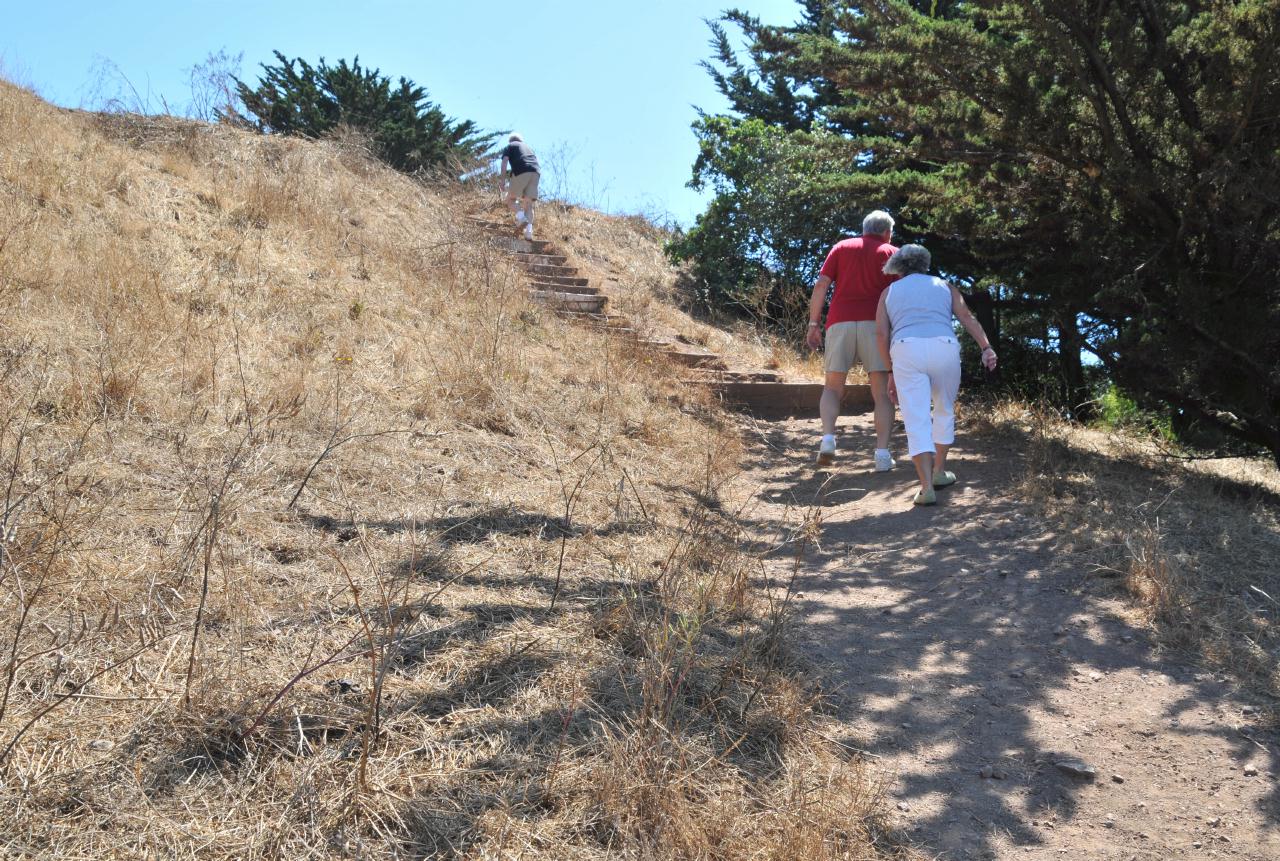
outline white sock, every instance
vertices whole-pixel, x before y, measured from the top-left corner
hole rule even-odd
[[[876,455],[890,455],[890,450],[886,448],[887,449],[879,449],[878,447],[875,451]]]
[[[526,218],[524,213],[522,210],[518,210],[515,214],[515,219],[518,225],[522,225],[526,222]]]
[[[835,438],[835,434],[824,434],[821,441],[824,443],[829,442],[833,442],[834,444]]]

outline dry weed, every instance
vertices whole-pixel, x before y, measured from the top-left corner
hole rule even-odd
[[[490,203],[461,188],[436,189],[380,168],[353,143],[280,140],[198,123],[64,112],[0,83],[0,292],[11,311],[0,325],[0,798],[4,853],[31,858],[881,858],[873,795],[859,771],[813,733],[808,689],[778,653],[751,557],[714,491],[734,472],[738,446],[722,417],[683,388],[665,362],[639,366],[625,346],[528,305],[512,264],[466,227],[465,214]],[[665,320],[661,252],[637,225],[552,212],[577,254],[606,247],[627,310]]]
[[[1259,693],[1280,697],[1280,571],[1274,563],[1280,556],[1280,524],[1276,490],[1280,482],[1273,465],[1265,460],[1185,461],[1171,457],[1148,439],[1079,427],[1023,405],[1005,404],[995,411],[991,430],[1023,436],[1028,469],[1021,490],[1063,529],[1062,551],[1086,554],[1095,576],[1120,582],[1164,644],[1216,670],[1231,672]]]

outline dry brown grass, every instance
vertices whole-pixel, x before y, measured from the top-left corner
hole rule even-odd
[[[511,263],[465,229],[464,212],[488,204],[461,188],[432,189],[380,168],[352,146],[264,138],[202,124],[61,112],[23,91],[0,83],[0,292],[9,311],[0,327],[0,453],[5,487],[0,537],[0,843],[11,858],[887,858],[874,795],[859,769],[814,732],[813,697],[779,639],[775,605],[719,496],[739,453],[732,429],[659,362],[637,375],[628,348],[528,305]],[[610,225],[625,310],[664,318],[660,255],[641,225]]]
[[[1280,475],[1270,461],[1241,459],[1185,461],[1170,456],[1154,441],[1136,436],[1079,427],[1021,405],[1007,404],[995,411],[995,431],[1021,436],[1029,465],[1021,491],[1062,528],[1061,552],[1083,555],[1095,577],[1120,583],[1134,601],[1135,613],[1150,625],[1164,646],[1210,668],[1230,673],[1274,706],[1280,693]]]
[[[680,296],[679,273],[669,265],[662,248],[669,235],[640,216],[615,216],[555,202],[546,202],[537,208],[538,235],[555,240],[572,253],[575,262],[594,283],[602,285],[611,297],[611,308],[630,317],[641,332],[650,336],[680,339],[726,356],[735,368],[770,369],[781,371],[788,379],[815,381],[822,378],[822,363],[820,354],[799,354],[790,343],[745,320],[728,321],[718,326],[689,313],[687,297]],[[855,371],[850,382],[859,382],[859,371]],[[807,292],[805,285],[797,285],[797,290]]]

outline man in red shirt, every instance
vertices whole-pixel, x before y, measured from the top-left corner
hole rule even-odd
[[[835,429],[848,372],[855,363],[860,363],[868,373],[874,404],[874,421],[876,433],[875,467],[877,471],[889,471],[895,464],[888,447],[894,411],[888,392],[889,369],[880,355],[876,343],[875,318],[880,295],[896,278],[883,274],[883,266],[897,249],[890,242],[894,225],[892,217],[884,211],[874,211],[865,217],[861,236],[841,241],[831,249],[814,286],[810,301],[807,340],[809,347],[816,350],[824,341],[820,322],[828,287],[834,282],[835,288],[827,314],[825,334],[824,388],[820,402],[823,433],[817,463],[828,466],[835,457]]]

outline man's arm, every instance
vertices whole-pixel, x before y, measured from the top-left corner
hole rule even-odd
[[[997,356],[988,339],[981,325],[968,308],[959,290],[953,285],[949,285],[952,296],[952,308],[954,316],[958,319],[962,326],[974,339],[981,350],[981,359],[984,366],[991,372],[995,369],[997,362]]]
[[[817,280],[814,285],[809,304],[808,324],[806,340],[811,349],[817,349],[821,344],[822,339],[821,322],[827,289],[832,282],[831,278],[822,274]]]

